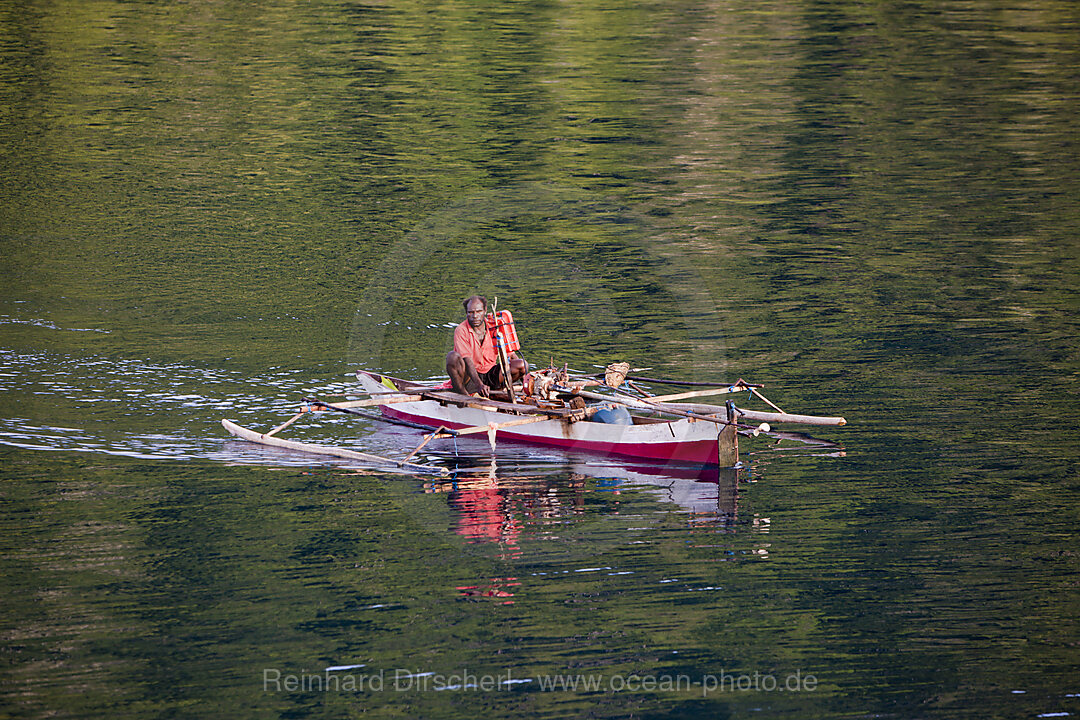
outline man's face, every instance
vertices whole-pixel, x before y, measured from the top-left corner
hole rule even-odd
[[[466,314],[469,325],[476,330],[484,325],[485,311],[485,306],[480,300],[474,300],[468,304]]]

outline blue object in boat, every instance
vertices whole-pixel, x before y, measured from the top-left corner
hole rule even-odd
[[[632,417],[629,412],[625,407],[619,406],[612,406],[600,409],[591,417],[592,421],[610,424],[623,425],[633,425]]]

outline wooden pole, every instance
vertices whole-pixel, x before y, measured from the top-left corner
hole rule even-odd
[[[510,403],[515,405],[517,402],[513,387],[513,382],[510,370],[509,360],[506,353],[503,339],[498,327],[497,302],[497,296],[493,301],[491,315],[495,319],[494,330],[494,340],[496,344],[501,372]]]
[[[772,402],[761,393],[757,390],[751,389],[751,394],[756,395],[767,404],[779,413],[785,414],[785,411],[780,408]]]
[[[413,450],[403,460],[408,461],[420,451],[428,442],[445,429],[441,427],[432,433],[424,436],[424,440]]]
[[[370,407],[403,402],[414,402],[424,400],[423,396],[419,395],[401,395],[398,392],[394,397],[388,398],[372,398],[357,400],[338,402],[333,403],[334,408],[349,408]]]
[[[355,415],[361,417],[371,420],[384,422],[424,430],[431,430],[433,426],[371,413],[362,411],[339,404],[328,403],[310,398],[305,398],[305,402],[314,407],[319,407],[347,414]]]
[[[637,381],[677,386],[702,386],[711,387],[719,385],[721,383],[690,381],[668,380],[645,377],[638,375],[632,375],[628,374],[625,378]],[[760,384],[736,383],[748,387],[752,387],[756,388],[765,386]],[[603,378],[603,373],[598,373],[591,377]]]
[[[288,427],[309,411],[305,408],[298,413],[286,421],[264,434],[267,436],[272,436]]]
[[[648,402],[667,402],[684,399],[726,394],[745,391],[752,390],[750,387],[737,385],[729,386],[729,387],[690,391],[666,395],[648,397],[643,399]]]
[[[501,371],[504,382],[504,386],[508,394],[509,401],[513,404],[517,403],[516,397],[514,392],[509,360],[507,356],[501,338],[498,341],[498,349]]]

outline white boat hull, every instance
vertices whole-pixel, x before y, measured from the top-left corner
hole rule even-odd
[[[586,452],[651,460],[729,466],[738,462],[735,428],[706,421],[689,419],[632,425],[620,425],[586,421],[570,423],[561,419],[553,419],[497,430],[498,438]],[[515,418],[513,414],[499,410],[443,404],[433,399],[407,402],[395,402],[380,406],[384,415],[436,428],[458,429],[503,422]],[[408,394],[409,388],[400,381],[367,371],[359,371],[357,377],[363,392],[384,394],[379,396],[389,400],[394,399],[394,394],[385,394],[389,388],[384,379],[399,383],[395,388],[403,390],[402,395]],[[721,445],[726,449],[725,457],[720,456]]]

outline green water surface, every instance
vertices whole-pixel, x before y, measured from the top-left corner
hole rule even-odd
[[[1078,272],[1080,265],[1080,7],[1071,2],[578,2],[53,2],[0,0],[0,718],[537,717],[1038,718],[1080,715]],[[220,418],[266,429],[289,417],[304,396],[346,394],[357,366],[418,379],[440,376],[462,298],[477,291],[513,311],[527,358],[588,371],[622,359],[656,377],[757,382],[786,411],[845,416],[850,424],[815,433],[843,447],[778,450],[766,439],[743,442],[745,468],[709,477],[500,443],[494,467],[486,441],[431,444],[420,459],[455,470],[451,479],[383,473],[261,448],[226,437]],[[419,432],[323,415],[288,433],[399,457],[419,442]]]

